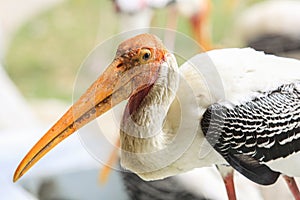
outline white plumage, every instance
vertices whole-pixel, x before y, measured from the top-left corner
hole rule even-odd
[[[257,95],[257,92],[272,90],[281,85],[297,81],[300,79],[300,63],[298,60],[279,57],[271,55],[266,55],[262,52],[259,52],[249,48],[243,49],[226,49],[210,51],[208,54],[218,71],[222,80],[226,97],[226,100],[237,104],[250,99]]]
[[[143,101],[149,105],[144,105],[142,112],[134,113],[142,119],[148,120],[139,123],[148,124],[147,128],[152,135],[154,130],[159,130],[164,120],[166,121],[162,132],[157,134],[158,139],[153,144],[149,143],[142,143],[136,148],[140,148],[145,151],[158,150],[164,147],[165,140],[160,138],[167,133],[176,134],[178,138],[183,133],[186,137],[194,139],[190,146],[184,146],[181,140],[174,140],[174,143],[168,145],[174,145],[174,149],[169,146],[166,148],[171,148],[170,155],[162,154],[156,158],[148,155],[131,154],[128,158],[126,151],[122,156],[122,162],[123,166],[137,173],[144,179],[157,179],[187,171],[197,167],[208,166],[212,164],[227,164],[207,143],[201,130],[194,134],[203,113],[208,106],[214,103],[219,103],[226,100],[235,105],[251,100],[261,92],[265,92],[276,89],[280,85],[289,83],[299,81],[300,77],[300,62],[293,59],[282,58],[270,55],[266,55],[262,52],[258,52],[249,48],[244,49],[229,49],[215,50],[195,56],[179,68],[179,73],[181,78],[178,90],[176,85],[168,85],[177,81],[175,75],[165,74],[161,78],[169,77],[171,80],[162,85],[158,84]],[[153,103],[164,107],[158,108],[169,112],[167,116],[162,112],[157,112],[157,110],[153,110],[151,93],[161,93],[160,89],[169,87],[173,92],[177,91],[176,97],[179,101],[172,102],[175,94],[170,93],[166,94],[160,94],[159,102]],[[179,155],[182,149],[177,148],[178,152],[173,151],[176,147],[183,147],[188,149],[183,155]],[[290,164],[282,164],[286,167],[283,169],[276,168],[273,170],[283,172],[289,168]],[[171,59],[168,69],[177,69],[174,65],[176,61]],[[178,123],[178,117],[182,120],[180,129],[175,133]],[[143,131],[143,138],[150,138],[146,131]],[[218,82],[223,88],[214,88]],[[157,123],[150,122],[153,118],[158,119]],[[144,150],[149,144],[154,146],[148,147],[152,150]],[[135,125],[129,133],[134,130],[138,132]],[[130,123],[126,122],[126,126],[130,126]],[[149,172],[145,172],[145,166]],[[128,130],[127,127],[121,130]],[[166,169],[161,167],[166,165]]]

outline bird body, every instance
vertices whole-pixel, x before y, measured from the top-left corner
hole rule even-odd
[[[174,74],[170,76],[168,81],[158,81],[144,99],[142,103],[141,110],[131,114],[130,120],[122,123],[127,126],[120,129],[127,130],[125,136],[121,141],[125,141],[128,136],[132,136],[132,133],[142,133],[147,135],[134,135],[135,137],[144,138],[135,151],[123,146],[122,159],[122,165],[127,168],[137,173],[143,178],[149,180],[160,178],[184,172],[193,168],[207,166],[214,164],[226,164],[214,150],[210,149],[201,130],[196,128],[204,112],[210,105],[215,103],[226,102],[226,106],[240,105],[257,97],[263,92],[271,91],[282,85],[297,82],[300,77],[300,63],[296,60],[277,57],[259,52],[249,48],[243,49],[229,49],[215,50],[195,56],[180,67],[177,74],[176,65],[170,68],[163,69],[173,69]],[[162,149],[169,145],[180,146],[175,142],[182,142],[182,140],[173,140],[175,144],[163,143],[170,141],[172,137],[165,139],[164,136],[181,134],[197,131],[194,140],[183,155],[178,160],[174,148],[170,152],[164,152],[155,156],[141,153]],[[215,68],[219,75],[211,79],[209,85],[217,82],[220,77],[224,91],[224,95],[220,90],[212,90],[207,86],[208,74],[203,70]],[[206,146],[206,151],[210,153],[200,160],[200,154],[203,146]],[[269,164],[273,166],[275,171],[285,171],[275,166],[278,161],[274,161]],[[199,61],[208,60],[202,67],[194,65]],[[179,120],[180,116],[184,116],[185,122],[181,124]],[[168,77],[166,72],[160,74],[163,78]],[[171,89],[171,92],[161,92],[166,88]],[[137,142],[133,142],[128,146],[135,147]],[[178,131],[179,125],[186,126]],[[181,102],[174,101],[175,96]],[[151,171],[147,173],[140,172],[144,170]],[[131,119],[144,120],[137,122]],[[136,130],[146,127],[147,130]],[[159,166],[152,166],[159,162]],[[131,152],[129,158],[127,151]],[[286,158],[291,160],[294,156]],[[169,63],[177,63],[174,60]],[[187,160],[193,160],[193,162],[187,162]],[[162,168],[165,164],[168,168]],[[285,174],[296,176],[286,172]],[[153,139],[154,134],[158,137]],[[290,166],[296,169],[295,165]],[[179,86],[175,86],[177,81]],[[128,125],[132,130],[128,130]],[[172,159],[177,161],[172,163]],[[298,159],[293,159],[296,163]],[[138,128],[135,123],[139,124]],[[153,121],[157,118],[157,122]],[[171,154],[166,156],[166,153]],[[156,168],[160,170],[153,170]]]
[[[160,179],[197,168],[214,164],[229,164],[238,171],[254,182],[267,185],[275,182],[279,174],[298,175],[294,170],[300,167],[297,163],[288,163],[283,159],[299,160],[299,150],[298,146],[300,131],[299,96],[300,61],[268,55],[249,48],[243,49],[228,49],[214,50],[194,56],[178,69],[176,59],[164,46],[156,36],[148,34],[141,34],[125,41],[119,45],[115,58],[105,71],[64,115],[40,140],[23,159],[16,171],[14,181],[21,176],[44,155],[57,144],[83,126],[124,100],[129,98],[124,113],[120,128],[121,156],[121,165],[137,174],[142,178],[148,180]],[[253,118],[267,125],[257,128],[257,124],[251,124]],[[291,111],[291,116],[287,117],[284,113],[276,113],[276,111]],[[276,148],[282,150],[282,146],[284,150],[279,157]],[[285,163],[275,164],[278,159],[282,159]],[[260,142],[261,137],[267,137],[267,141]],[[294,123],[291,129],[286,127],[291,127],[289,123]],[[279,129],[275,134],[271,131]],[[256,151],[252,151],[253,145]],[[260,175],[264,176],[261,181]]]
[[[242,61],[237,65],[230,66],[244,66],[237,69],[226,68],[230,73],[229,80],[226,84],[226,75],[221,75],[225,91],[226,98],[214,105],[210,106],[209,111],[203,115],[202,128],[205,132],[211,131],[209,136],[205,133],[210,144],[237,170],[244,175],[257,183],[268,185],[274,183],[277,179],[280,173],[291,176],[300,176],[296,166],[299,166],[299,160],[300,156],[299,151],[299,128],[300,124],[299,119],[300,89],[299,91],[300,65],[299,61],[291,59],[277,57],[253,51],[247,50],[246,56],[236,54],[237,60]],[[238,70],[243,70],[236,74]],[[230,58],[227,54],[226,58]]]

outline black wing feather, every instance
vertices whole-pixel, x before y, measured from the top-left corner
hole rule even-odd
[[[228,162],[232,167],[251,180],[257,183],[265,185],[273,184],[277,180],[279,173],[271,170],[265,163],[271,160],[285,157],[296,152],[300,151],[300,83],[293,83],[284,85],[273,91],[261,95],[252,100],[239,105],[230,107],[217,103],[210,106],[205,112],[201,121],[201,127],[205,136],[208,141]]]

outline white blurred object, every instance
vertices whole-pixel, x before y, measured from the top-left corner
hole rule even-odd
[[[104,197],[116,197],[118,199],[126,194],[122,191],[121,184],[117,177],[114,177],[106,187],[99,187],[96,175],[90,176],[91,173],[97,174],[99,167],[99,163],[89,155],[76,135],[72,136],[64,142],[64,145],[59,146],[37,165],[35,166],[35,170],[31,171],[21,180],[16,183],[12,182],[14,171],[18,164],[24,155],[24,154],[36,141],[40,137],[35,134],[44,133],[47,127],[37,126],[31,129],[19,129],[18,127],[0,131],[0,161],[1,165],[0,178],[0,193],[1,199],[10,200],[20,199],[31,200],[36,199],[34,196],[40,195],[42,185],[49,180],[57,187],[52,192],[51,197],[55,195],[57,199],[61,199],[63,197],[67,199],[72,199],[76,198],[81,199],[102,199],[107,199]],[[30,193],[24,190],[24,187],[30,190]],[[74,181],[83,187],[78,187]],[[51,185],[46,190],[51,190]],[[114,188],[114,192],[112,193],[112,188]],[[77,198],[74,194],[78,194]]]
[[[171,0],[131,0],[115,0],[115,5],[116,5],[118,10],[121,12],[133,14],[141,11],[148,8],[162,8],[166,6],[173,1]]]
[[[267,53],[285,57],[300,59],[300,1],[296,0],[268,0],[254,5],[242,13],[238,20],[235,31],[238,39],[243,45],[251,47],[259,51],[263,51]]]
[[[26,200],[38,200],[37,198],[32,195],[28,192],[18,185],[13,185],[10,181],[2,180],[3,178],[0,179],[1,187],[0,191],[1,197],[1,199],[8,200],[15,200],[19,199]]]
[[[191,17],[196,14],[202,11],[202,10],[205,6],[206,0],[176,0],[176,6],[180,14],[187,17]]]
[[[142,12],[138,12],[134,14],[123,13],[119,13],[119,26],[121,31],[127,31],[134,30],[140,28],[148,28],[150,24],[152,18],[153,12],[151,9],[145,8]]]
[[[246,10],[239,19],[238,24],[238,29],[242,38],[245,40],[250,40],[260,35],[265,34],[279,33],[283,34],[292,35],[299,35],[300,31],[300,1],[296,0],[268,0],[254,5],[254,6]]]
[[[153,1],[147,0],[115,0],[114,5],[115,3],[116,10],[119,16],[119,26],[121,31],[128,31],[140,28],[148,28],[150,25],[153,15],[153,8],[161,8],[166,6],[172,0],[157,0]]]
[[[4,55],[4,43],[3,30],[2,25],[0,20],[0,63],[2,63]]]
[[[155,1],[147,0],[115,0],[115,5],[120,16],[120,31],[127,31],[140,28],[146,28],[150,27],[152,16],[153,18],[153,9],[159,9],[167,7],[168,5],[173,4],[176,6],[176,10],[173,10],[173,18],[176,18],[176,14],[177,10],[181,15],[190,18],[202,11],[207,4],[207,0],[153,0]]]
[[[0,130],[3,129],[17,127],[23,128],[35,126],[37,122],[37,120],[34,115],[29,106],[16,87],[10,79],[0,64],[0,83],[1,87],[0,94],[0,110],[1,108],[0,117]]]

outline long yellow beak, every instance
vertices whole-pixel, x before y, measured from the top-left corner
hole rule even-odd
[[[126,68],[120,67],[123,63],[122,58],[116,58],[105,71],[90,87],[79,99],[61,118],[33,147],[24,158],[19,165],[15,172],[13,180],[15,182],[48,152],[63,140],[86,124],[99,116],[130,96],[133,90],[143,86],[149,79],[151,75],[147,72],[143,72],[140,70],[135,70],[128,73],[124,76]]]

